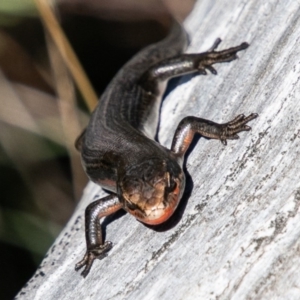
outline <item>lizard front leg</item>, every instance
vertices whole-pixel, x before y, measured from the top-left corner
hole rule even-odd
[[[85,213],[85,229],[87,249],[85,254],[82,260],[76,264],[75,269],[77,271],[85,266],[85,267],[81,274],[84,278],[87,276],[90,270],[95,259],[98,258],[104,257],[105,253],[109,251],[112,247],[112,243],[108,241],[103,242],[102,231],[100,223],[100,219],[105,216],[109,215],[117,211],[123,207],[116,195],[110,195],[93,202],[86,208]]]
[[[244,131],[249,131],[252,127],[245,125],[250,121],[257,118],[258,114],[253,113],[246,117],[243,114],[239,115],[231,121],[223,124],[219,124],[208,120],[195,117],[191,116],[184,118],[179,124],[175,132],[171,148],[172,152],[181,157],[185,154],[191,143],[196,132],[204,137],[215,139],[219,139],[225,146],[228,139],[239,139],[238,133]]]

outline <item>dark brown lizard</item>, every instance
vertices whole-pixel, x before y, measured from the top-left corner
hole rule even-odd
[[[144,223],[154,225],[164,222],[173,214],[182,196],[185,186],[185,177],[182,167],[184,156],[192,141],[195,134],[214,139],[219,139],[225,146],[228,139],[238,139],[238,132],[251,130],[247,123],[257,117],[257,114],[239,115],[228,123],[220,124],[193,116],[186,117],[179,124],[174,135],[171,149],[167,149],[154,140],[157,128],[161,99],[167,83],[170,78],[190,73],[196,73],[205,75],[207,70],[214,74],[218,74],[212,65],[218,63],[229,62],[237,58],[237,52],[248,48],[247,43],[221,51],[215,51],[222,40],[217,39],[211,48],[207,52],[194,54],[183,54],[187,41],[187,35],[181,26],[176,22],[168,37],[160,42],[149,46],[140,52],[122,68],[108,86],[91,117],[88,127],[78,139],[76,143],[77,149],[81,151],[83,165],[87,174],[91,180],[111,192],[111,194],[93,202],[86,208],[85,217],[85,226],[87,250],[82,260],[76,264],[75,270],[85,267],[81,274],[85,277],[89,272],[94,260],[101,257],[112,248],[112,243],[108,241],[103,241],[100,219],[121,209],[125,210]]]

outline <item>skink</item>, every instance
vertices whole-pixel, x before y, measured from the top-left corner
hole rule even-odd
[[[257,114],[239,115],[228,123],[220,124],[197,117],[189,116],[183,119],[179,124],[174,135],[171,149],[167,149],[154,140],[158,124],[159,111],[162,97],[169,79],[173,77],[194,73],[205,75],[207,70],[213,74],[217,73],[213,66],[216,63],[229,62],[237,58],[237,52],[248,48],[247,43],[221,51],[215,51],[222,40],[217,39],[213,45],[207,52],[194,54],[182,54],[187,44],[187,36],[181,25],[175,23],[168,37],[162,41],[149,46],[140,52],[123,67],[107,87],[91,117],[90,121],[86,129],[76,141],[76,148],[80,151],[84,168],[89,178],[94,182],[111,192],[111,194],[93,202],[86,208],[85,217],[85,229],[87,250],[82,260],[76,264],[76,271],[84,267],[82,274],[83,278],[88,274],[95,259],[103,257],[112,247],[112,243],[108,241],[103,241],[100,219],[121,209],[127,211],[140,221],[147,224],[155,225],[164,222],[174,213],[183,193],[185,186],[185,177],[182,167],[184,155],[196,134],[213,139],[219,139],[225,146],[228,139],[238,139],[238,132],[251,130],[247,123],[257,117]]]

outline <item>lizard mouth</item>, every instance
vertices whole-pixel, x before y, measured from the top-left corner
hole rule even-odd
[[[169,188],[169,182],[164,180],[158,182],[152,187],[151,194],[146,187],[143,192],[137,191],[134,193],[128,193],[124,192],[122,196],[125,201],[124,209],[134,216],[139,220],[144,223],[151,225],[157,225],[162,223],[169,219],[172,215],[177,207],[180,200],[181,194],[181,183],[179,179],[174,179],[174,183],[171,191]]]

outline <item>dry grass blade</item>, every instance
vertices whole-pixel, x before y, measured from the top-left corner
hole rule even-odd
[[[49,1],[43,0],[34,0],[41,16],[42,20],[50,34],[58,49],[64,61],[68,67],[79,89],[83,96],[90,111],[94,109],[97,103],[97,96],[92,87],[76,55],[67,39],[62,30],[49,4]]]
[[[81,130],[81,128],[76,111],[75,91],[70,75],[72,75],[83,95],[90,110],[94,108],[97,102],[96,96],[76,56],[59,25],[50,5],[47,1],[35,0],[43,21],[47,30],[46,37],[56,88],[57,93],[59,100],[59,107],[62,125],[64,133],[66,146],[69,153],[71,163],[73,182],[73,189],[77,200],[81,196],[82,190],[86,183],[86,177],[81,167],[79,156],[74,147],[74,142]]]
[[[74,143],[75,140],[81,132],[81,127],[79,122],[75,104],[76,103],[75,98],[76,97],[73,82],[60,54],[51,37],[46,33],[49,55],[54,76],[57,93],[60,101],[58,102],[62,126],[65,138],[65,144],[69,154],[71,165],[73,181],[73,188],[77,200],[81,196],[82,190],[86,184],[86,176],[81,166],[79,153],[75,150]]]

